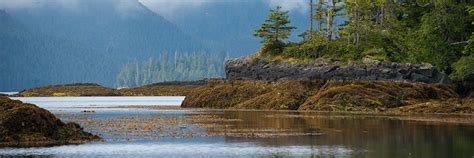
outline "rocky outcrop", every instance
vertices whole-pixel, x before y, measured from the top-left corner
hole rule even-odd
[[[226,69],[226,78],[232,80],[265,80],[269,81],[284,80],[314,80],[318,79],[325,80],[377,80],[394,81],[413,82],[436,83],[441,83],[447,80],[447,75],[438,71],[432,66],[429,64],[406,64],[366,59],[360,64],[340,64],[337,62],[328,61],[306,62],[294,62],[270,60],[259,58],[244,57],[227,61],[225,65]]]
[[[68,144],[79,144],[101,139],[99,137],[84,131],[78,124],[72,122],[66,123],[63,122],[57,118],[50,112],[35,105],[23,103],[21,101],[11,100],[5,96],[0,96],[0,147],[18,147],[41,146],[46,146]]]

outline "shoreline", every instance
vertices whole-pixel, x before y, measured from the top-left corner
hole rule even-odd
[[[11,97],[110,97],[181,96],[185,97],[180,107],[186,108],[237,109],[268,110],[311,111],[334,111],[391,114],[454,114],[474,114],[474,89],[469,89],[461,93],[456,84],[444,84],[410,83],[387,81],[343,81],[321,80],[292,80],[274,81],[213,79],[197,82],[177,82],[153,84],[134,88],[113,89],[94,84],[76,84],[49,86],[25,90]]]

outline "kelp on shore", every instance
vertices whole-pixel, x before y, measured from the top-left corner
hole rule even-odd
[[[243,80],[241,81],[215,81],[204,86],[191,90],[184,101],[183,106],[188,107],[239,109],[260,109],[283,110],[339,111],[364,112],[414,113],[474,113],[474,98],[471,97],[461,98],[456,90],[456,86],[448,84],[402,83],[404,82],[378,81],[324,81],[320,80],[306,81],[282,81],[272,82]]]
[[[389,81],[346,81],[312,80],[301,81],[293,80],[285,80],[272,82],[268,81],[248,80],[228,80],[217,79],[206,81],[156,84],[133,88],[115,89],[90,84],[80,85],[70,85],[50,86],[22,91],[18,96],[144,96],[166,96],[175,95],[186,96],[182,107],[230,109],[252,109],[285,110],[326,111],[376,112],[405,113],[474,113],[474,99],[472,89],[468,89],[467,94],[459,94],[457,85],[451,84],[410,83]]]
[[[12,100],[5,96],[0,96],[0,147],[5,146],[25,147],[34,146],[46,146],[68,144],[79,144],[101,139],[99,137],[86,132],[77,124],[72,122],[64,123],[47,110],[37,107],[36,105],[23,103],[20,101]]]

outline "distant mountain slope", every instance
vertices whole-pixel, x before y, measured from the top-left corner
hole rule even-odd
[[[15,10],[9,11],[9,16],[5,11],[1,11],[0,34],[0,55],[3,61],[1,63],[0,90],[19,90],[27,88],[52,84],[58,84],[76,82],[93,82],[112,87],[119,70],[124,64],[133,60],[144,60],[150,57],[156,56],[162,51],[188,51],[211,50],[198,40],[184,33],[176,26],[157,14],[149,10],[134,0],[126,0],[127,4],[123,6],[113,0],[95,0],[93,1],[79,1],[79,5],[74,9],[58,7],[52,3],[45,4],[40,7],[26,10]]]
[[[163,51],[172,52],[197,52],[202,51],[213,53],[227,51],[234,57],[254,53],[260,46],[260,39],[253,37],[253,32],[264,20],[268,14],[270,7],[267,3],[260,0],[222,1],[208,4],[177,13],[174,17],[166,19],[156,13],[151,11],[136,0],[76,0],[77,5],[64,7],[52,0],[39,0],[33,8],[12,9],[0,12],[2,20],[0,24],[0,55],[2,62],[0,62],[0,90],[7,91],[47,85],[77,82],[90,82],[97,83],[107,86],[114,86],[119,71],[127,63],[134,61],[144,61],[153,57],[157,58]],[[296,35],[307,29],[307,16],[298,11],[291,11],[292,24],[298,28],[291,40],[300,40]]]
[[[18,90],[25,88],[56,83],[64,83],[82,81],[86,82],[91,81],[95,78],[100,78],[102,79],[111,73],[104,71],[105,64],[100,62],[105,59],[103,55],[93,55],[93,50],[77,43],[62,39],[55,38],[31,31],[14,19],[4,11],[0,11],[0,89],[9,91]]]
[[[35,31],[45,33],[52,36],[58,37],[80,42],[95,49],[100,53],[117,56],[138,58],[147,57],[157,51],[166,50],[172,51],[177,50],[189,50],[204,49],[204,47],[199,41],[184,33],[177,27],[159,15],[149,10],[145,7],[135,0],[124,0],[130,3],[125,6],[121,6],[120,1],[110,0],[98,0],[90,1],[84,0],[79,2],[75,9],[64,8],[58,7],[53,4],[45,4],[42,8],[31,9],[28,11],[20,10],[11,13],[29,28]]]
[[[253,53],[259,49],[261,45],[259,38],[253,36],[254,32],[264,21],[267,17],[271,8],[268,3],[261,0],[239,0],[237,1],[212,1],[205,3],[201,6],[189,9],[178,13],[171,17],[168,17],[169,20],[179,26],[182,30],[191,35],[204,39],[209,42],[230,52],[232,56],[238,56],[247,55]],[[308,20],[308,15],[298,10],[290,10],[291,25],[298,27],[293,33],[291,40],[302,40],[297,35],[305,31],[309,25]]]

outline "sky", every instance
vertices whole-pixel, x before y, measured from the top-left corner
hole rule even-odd
[[[211,3],[225,3],[245,1],[254,1],[252,0],[113,0],[117,5],[117,9],[124,12],[132,10],[136,7],[135,2],[138,1],[151,10],[167,18],[172,18],[174,14],[178,14],[192,8],[195,9],[207,5]],[[72,10],[76,9],[80,4],[80,0],[0,0],[0,9],[25,9],[41,7],[45,5],[53,5]],[[282,6],[285,10],[296,11],[304,14],[308,10],[307,5],[307,0],[260,0],[273,7],[277,5]]]

